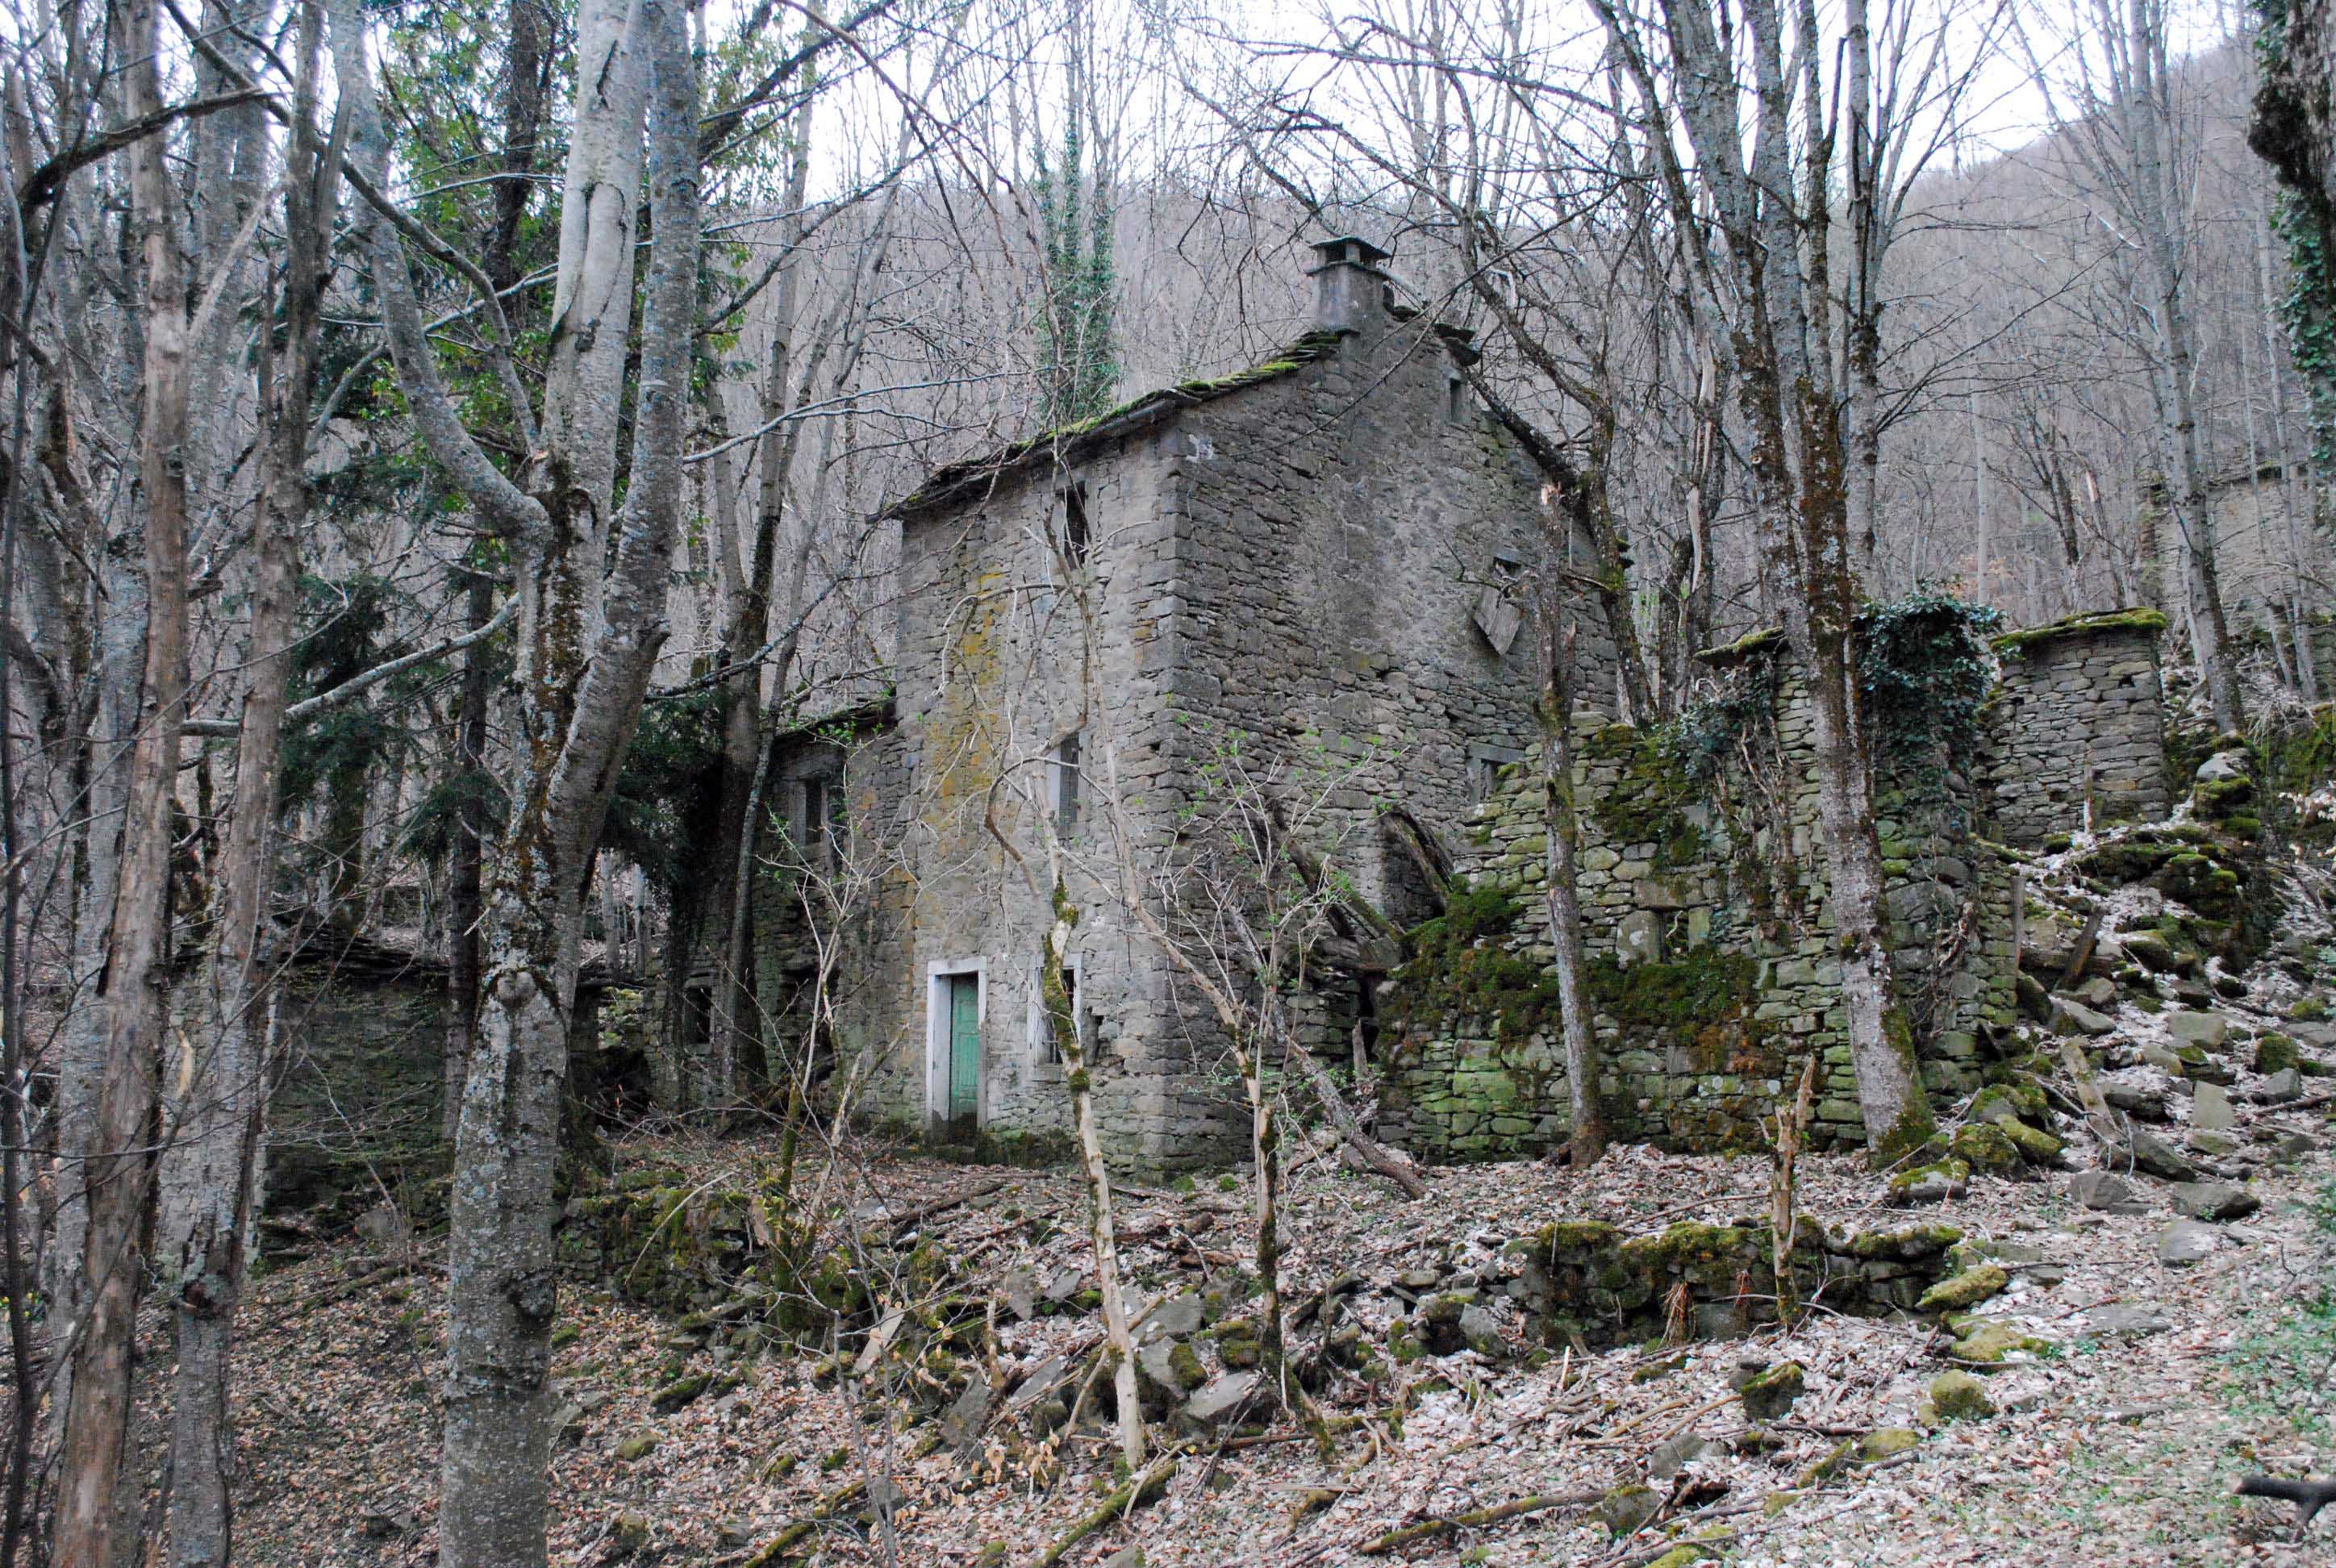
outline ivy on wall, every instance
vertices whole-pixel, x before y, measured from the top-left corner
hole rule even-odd
[[[2248,133],[2249,146],[2277,170],[2281,185],[2271,224],[2288,262],[2288,287],[2278,309],[2297,371],[2306,389],[2314,464],[2324,469],[2336,461],[2336,271],[2331,271],[2331,251],[2336,248],[2336,213],[2324,185],[2323,154],[2312,110],[2314,96],[2326,91],[2307,79],[2311,74],[2292,35],[2289,0],[2256,0],[2254,9],[2260,24],[2254,43],[2261,76]]]

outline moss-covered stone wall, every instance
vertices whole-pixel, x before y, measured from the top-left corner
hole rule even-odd
[[[1727,762],[1698,777],[1673,737],[1601,722],[1576,726],[1574,781],[1580,817],[1577,877],[1601,1045],[1602,1104],[1615,1136],[1685,1150],[1763,1147],[1763,1127],[1812,1052],[1823,1061],[1813,1144],[1863,1143],[1825,893],[1810,714],[1799,687],[1778,668],[1755,687],[1768,694]],[[1416,929],[1385,1001],[1383,1117],[1397,1141],[1429,1161],[1491,1160],[1540,1154],[1567,1136],[1569,1097],[1550,961],[1542,781],[1530,763],[1514,765],[1475,816],[1462,867],[1466,887],[1446,915]],[[1958,1096],[1977,1086],[1981,1034],[2013,1021],[2014,877],[2009,858],[1973,832],[1973,784],[1947,756],[1891,758],[1876,785],[1898,998],[1932,1092]]]

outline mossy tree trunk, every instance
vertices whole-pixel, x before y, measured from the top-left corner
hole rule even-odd
[[[1868,567],[1859,472],[1872,456],[1861,381],[1871,369],[1882,304],[1868,285],[1883,265],[1899,201],[1890,187],[1857,190],[1840,236],[1844,131],[1848,184],[1917,178],[1923,152],[1892,108],[1905,84],[1886,69],[1878,79],[1862,5],[1854,5],[1840,37],[1827,37],[1816,15],[1770,0],[1661,0],[1653,20],[1592,0],[1642,124],[1674,221],[1714,238],[1687,252],[1698,299],[1719,322],[1712,339],[1745,422],[1763,583],[1771,585],[1785,632],[1807,673],[1819,808],[1849,1048],[1869,1143],[1884,1156],[1924,1142],[1933,1128],[1903,1018],[1892,1008],[1882,865],[1854,640]]]
[[[1601,1158],[1609,1137],[1600,1096],[1600,1070],[1576,875],[1579,829],[1571,728],[1576,670],[1573,625],[1559,626],[1559,594],[1544,592],[1542,618],[1545,897],[1559,991],[1562,1046],[1569,1082],[1571,1163],[1579,1170]]]

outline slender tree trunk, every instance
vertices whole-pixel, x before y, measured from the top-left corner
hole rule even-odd
[[[86,1167],[87,1219],[81,1271],[90,1296],[82,1333],[72,1352],[73,1385],[65,1421],[54,1544],[58,1563],[110,1568],[120,1543],[115,1502],[129,1437],[131,1364],[138,1300],[145,1267],[139,1242],[150,1199],[157,1063],[168,1024],[168,951],[173,803],[186,687],[185,443],[187,437],[187,288],[174,228],[176,200],[161,137],[149,137],[130,154],[130,190],[144,270],[144,394],[139,457],[148,606],[141,728],[132,753],[110,957],[100,995],[108,1033],[89,1145],[63,1153]],[[153,0],[131,0],[122,18],[125,107],[133,119],[161,112],[159,11]]]
[[[476,1042],[480,1006],[482,882],[487,833],[483,794],[493,653],[483,642],[465,653],[452,764],[463,783],[457,806],[448,881],[448,1017],[443,1074],[442,1134],[451,1144],[459,1130],[469,1062]],[[486,624],[492,614],[492,582],[483,570],[473,570],[467,589],[467,622],[473,632]]]
[[[1131,1474],[1144,1461],[1146,1436],[1138,1394],[1134,1351],[1116,1244],[1110,1181],[1094,1108],[1092,1078],[1065,980],[1069,940],[1078,917],[1057,872],[1051,895],[1053,915],[1042,955],[1041,996],[1072,1100],[1082,1179],[1087,1190],[1090,1233],[1105,1322],[1106,1351],[1114,1359],[1114,1382],[1122,1456]],[[1059,861],[1060,850],[1050,834],[1050,860]]]
[[[272,364],[263,360],[267,456],[243,664],[249,676],[238,736],[236,798],[219,877],[219,910],[190,1034],[164,1103],[167,1138],[162,1164],[162,1267],[174,1279],[179,1360],[170,1464],[170,1551],[173,1568],[224,1568],[232,1553],[233,1427],[228,1398],[232,1326],[243,1281],[273,1022],[273,946],[267,907],[273,881],[277,784],[297,619],[299,543],[311,502],[305,470],[326,239],[331,229],[333,178],[314,130],[321,15],[314,0],[300,10],[297,86],[285,184],[286,279],[282,301],[283,343]]]
[[[1260,1284],[1258,1305],[1261,1367],[1280,1395],[1285,1372],[1283,1309],[1280,1273],[1279,1197],[1281,1171],[1280,1130],[1271,1096],[1264,1081],[1262,1050],[1265,1038],[1292,1036],[1277,972],[1268,974],[1262,1002],[1270,1019],[1268,1029],[1246,1047],[1237,1047],[1237,1066],[1243,1077],[1251,1112],[1253,1178],[1254,1261]],[[1269,971],[1278,971],[1279,965],[1269,961]]]
[[[671,0],[636,0],[634,46],[645,56],[620,71],[595,75],[588,45],[573,144],[603,149],[613,131],[618,152],[647,102],[652,244],[645,298],[632,473],[613,567],[602,587],[585,575],[605,554],[576,548],[606,492],[586,494],[577,445],[600,428],[588,412],[615,405],[614,383],[547,394],[546,438],[552,489],[545,544],[524,569],[535,611],[523,628],[520,707],[525,756],[483,913],[488,970],[482,1046],[473,1056],[458,1141],[450,1245],[449,1369],[440,1531],[445,1568],[530,1568],[543,1562],[557,1157],[587,881],[617,767],[629,741],[664,634],[665,573],[680,512],[680,457],[695,323],[697,251],[696,89],[684,14]],[[629,269],[631,196],[593,185],[589,233],[563,235],[563,263]],[[619,345],[614,366],[580,355],[564,374],[582,377],[620,371],[629,294],[589,277],[564,293],[569,310],[606,311],[596,329]],[[599,599],[603,611],[589,644],[577,635],[587,603]],[[621,32],[585,30],[586,43],[622,54]],[[575,223],[585,195],[571,178],[568,221]],[[577,327],[555,307],[554,336]]]
[[[1793,1261],[1797,1235],[1796,1171],[1803,1136],[1810,1119],[1818,1058],[1813,1055],[1806,1059],[1790,1107],[1780,1109],[1771,1154],[1770,1214],[1772,1261],[1779,1322],[1789,1329],[1799,1314],[1799,1299]]]
[[[1571,1162],[1578,1171],[1596,1163],[1605,1152],[1607,1131],[1601,1106],[1600,1069],[1576,879],[1577,822],[1571,728],[1574,697],[1574,628],[1558,626],[1555,616],[1558,594],[1544,595],[1543,632],[1544,758],[1543,763],[1545,898],[1559,992],[1562,1040],[1569,1086]]]

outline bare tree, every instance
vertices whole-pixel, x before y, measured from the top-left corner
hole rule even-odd
[[[2246,716],[2221,587],[2207,460],[2196,403],[2198,363],[2190,294],[2190,235],[2180,121],[2175,111],[2173,71],[2168,55],[2169,12],[2164,0],[2094,0],[2066,14],[2035,12],[2036,24],[2025,32],[2034,77],[2051,105],[2054,129],[2070,154],[2071,174],[2136,265],[2138,307],[2146,322],[2146,361],[2165,496],[2183,547],[2197,648],[2216,726],[2226,733],[2241,729]]]

